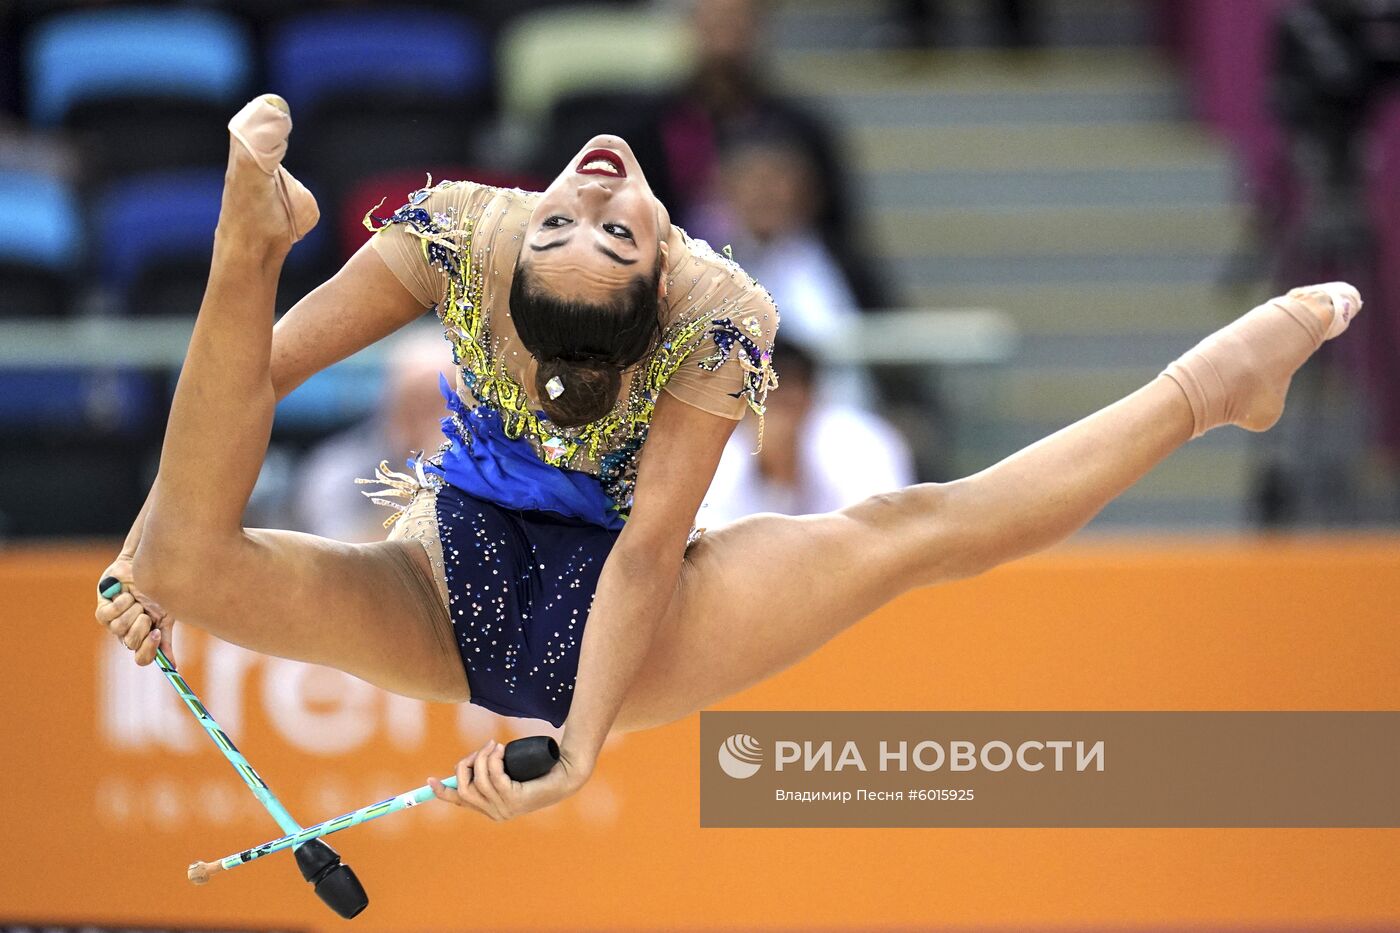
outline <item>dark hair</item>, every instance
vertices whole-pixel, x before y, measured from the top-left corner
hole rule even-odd
[[[660,302],[658,294],[661,265],[659,258],[652,276],[637,276],[609,302],[596,304],[560,296],[541,286],[523,262],[516,265],[508,298],[511,316],[523,346],[538,362],[534,391],[548,419],[559,427],[577,427],[604,417],[615,403],[621,384],[621,371],[640,360],[653,346],[661,330]],[[548,383],[558,376],[565,390],[551,400]]]

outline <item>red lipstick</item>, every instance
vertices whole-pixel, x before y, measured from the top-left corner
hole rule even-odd
[[[584,154],[575,170],[580,174],[592,174],[625,178],[627,174],[625,166],[620,158],[614,153],[605,149],[594,149]],[[612,167],[613,171],[601,168],[585,168],[590,162],[603,161]]]

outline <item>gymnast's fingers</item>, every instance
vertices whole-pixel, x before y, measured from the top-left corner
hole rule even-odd
[[[151,630],[152,623],[149,614],[142,611],[121,638],[122,643],[129,649],[134,651],[144,640]]]
[[[124,591],[111,600],[100,599],[95,612],[96,621],[101,625],[108,626],[135,603],[135,598],[128,592]]]
[[[505,746],[498,744],[491,754],[486,764],[486,769],[490,784],[501,801],[503,810],[505,809],[505,802],[512,790],[513,781],[506,772],[504,766],[504,756]]]
[[[473,786],[477,788],[498,819],[503,819],[508,812],[504,797],[492,774],[493,767],[500,767],[498,760],[498,752],[504,747],[493,741],[485,748],[474,769]]]
[[[485,812],[484,807],[484,802],[481,798],[479,792],[473,792],[472,784],[474,777],[474,763],[480,756],[479,752],[474,752],[460,761],[456,770],[458,797],[462,805]]]
[[[434,777],[429,777],[426,782],[431,787],[436,798],[459,807],[464,805],[455,789],[448,787]]]
[[[156,652],[161,646],[163,641],[162,630],[157,627],[153,627],[136,649],[135,660],[138,666],[147,666],[155,659]]]
[[[451,804],[464,807],[468,806],[457,790],[444,784],[436,778],[430,776],[427,780],[428,785],[432,788],[435,797]],[[463,780],[464,767],[469,767],[476,756],[474,752],[460,761],[456,771],[459,786],[464,786],[469,779]]]
[[[160,639],[154,647],[162,650],[168,660],[172,665],[176,664],[173,633],[176,620],[172,616],[157,609],[152,612],[155,619],[156,632],[152,633]],[[138,664],[145,663],[140,660],[138,651]],[[151,654],[151,659],[154,660],[154,648]]]
[[[110,632],[119,640],[123,640],[137,621],[146,612],[145,608],[138,602],[133,602],[115,619],[108,626]]]
[[[458,784],[458,792],[464,806],[474,809],[493,819],[498,819],[489,803],[475,783],[475,777],[476,763],[482,761],[482,755],[478,752],[460,762],[457,770]]]

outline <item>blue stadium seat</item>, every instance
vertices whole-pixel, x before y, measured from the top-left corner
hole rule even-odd
[[[99,195],[93,215],[99,271],[104,281],[121,292],[127,312],[136,315],[192,316],[197,312],[206,283],[221,200],[223,173],[216,170],[180,170],[137,176],[115,183]],[[279,413],[279,425],[286,421],[298,429],[309,429],[325,424],[340,425],[363,413],[374,390],[359,373],[329,371],[312,378]],[[318,284],[316,270],[307,268],[327,238],[326,225],[318,227],[293,249],[281,276],[286,289],[279,293],[278,310],[284,310]]]
[[[206,272],[222,196],[223,172],[212,169],[189,169],[137,176],[115,183],[100,194],[94,208],[94,235],[98,241],[98,268],[104,282],[123,288],[131,286],[145,269],[156,263],[173,259],[202,258]]]
[[[410,95],[423,99],[442,98],[448,104],[485,91],[491,74],[488,38],[467,17],[447,11],[406,6],[401,8],[327,11],[299,15],[279,25],[268,39],[267,63],[270,88],[290,100],[295,112],[308,113],[328,99],[352,96],[371,99],[387,95]]]
[[[246,88],[252,67],[248,33],[237,19],[215,11],[175,7],[129,7],[64,13],[43,22],[30,33],[25,59],[30,118],[39,125],[59,125],[77,104],[92,99],[131,95],[174,96],[204,100],[221,106],[238,100]]]
[[[134,176],[112,184],[98,196],[94,212],[94,234],[99,252],[98,269],[104,282],[121,290],[129,313],[144,315],[192,315],[197,311],[207,278],[225,173],[215,169],[184,169]],[[309,290],[301,273],[308,271],[330,236],[320,225],[291,250],[283,275],[304,291]]]
[[[65,182],[51,175],[27,171],[0,171],[0,317],[32,316],[63,313],[72,310],[72,283],[86,253],[82,221],[74,194]]]
[[[336,205],[361,178],[378,173],[468,160],[474,132],[490,105],[490,50],[485,36],[465,15],[415,6],[313,13],[292,17],[272,29],[268,41],[269,88],[287,97],[298,120],[289,158],[292,171],[302,171],[318,180],[323,206]]]
[[[25,262],[58,271],[73,264],[74,256],[82,253],[82,221],[74,194],[66,183],[57,177],[32,171],[0,171],[0,259]]]
[[[73,310],[73,296],[88,249],[83,240],[83,219],[72,190],[60,179],[38,172],[0,172],[0,316],[35,317],[58,314]],[[139,424],[150,403],[150,382],[132,374],[115,373],[101,374],[66,368],[0,370],[0,433],[18,429],[70,432],[82,429],[93,416],[103,415],[105,430],[127,430]]]
[[[74,368],[0,369],[0,437],[19,428],[29,428],[54,433],[71,433],[87,425],[104,433],[127,432],[147,427],[155,396],[156,382],[141,373],[122,371],[99,372]]]

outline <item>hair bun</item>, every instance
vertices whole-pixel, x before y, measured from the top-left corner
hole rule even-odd
[[[535,378],[535,393],[548,419],[559,427],[578,427],[602,418],[613,408],[621,388],[621,369],[616,365],[603,361],[590,360],[578,361],[555,358],[539,361]],[[559,379],[556,390],[562,385],[562,391],[557,391],[552,399],[549,384],[555,378]]]

